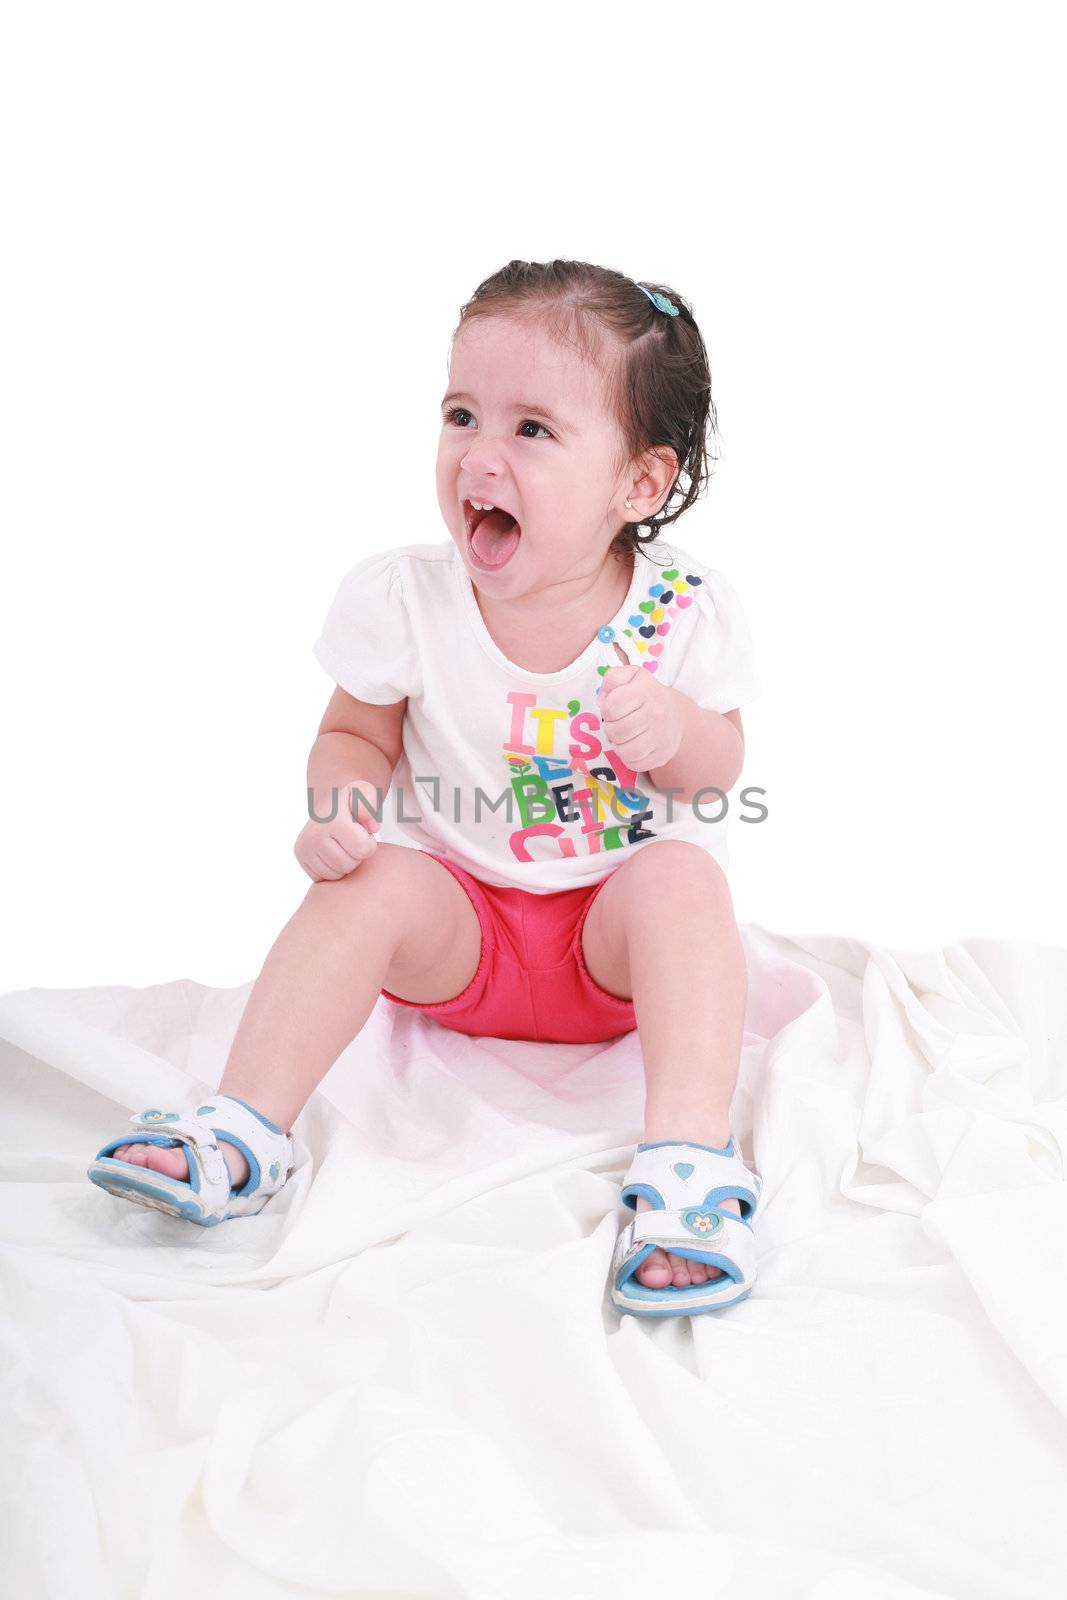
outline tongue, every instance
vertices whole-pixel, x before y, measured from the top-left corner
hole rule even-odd
[[[487,566],[503,566],[517,547],[521,534],[520,527],[510,514],[501,510],[493,510],[483,516],[472,532],[471,545],[479,560]]]

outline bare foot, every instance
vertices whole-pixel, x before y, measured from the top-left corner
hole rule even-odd
[[[142,1142],[137,1142],[121,1146],[111,1153],[113,1158],[152,1169],[177,1179],[188,1180],[188,1161],[184,1145],[170,1147]],[[247,1181],[250,1171],[247,1159],[242,1152],[230,1143],[220,1138],[218,1143],[230,1174],[231,1184],[234,1191],[241,1189]]]
[[[657,1289],[698,1285],[723,1275],[721,1269],[655,1248],[637,1270],[635,1276],[644,1286]],[[718,1208],[740,1216],[739,1202],[735,1197],[717,1202]],[[651,1209],[649,1201],[643,1196],[637,1196],[637,1213]]]

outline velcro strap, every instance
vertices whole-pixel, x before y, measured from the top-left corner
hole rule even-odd
[[[207,1096],[199,1103],[181,1110],[149,1108],[130,1117],[131,1123],[141,1130],[176,1139],[190,1147],[190,1157],[212,1185],[224,1185],[224,1192],[229,1193],[228,1169],[217,1143],[219,1138],[228,1139],[242,1149],[249,1162],[251,1184],[255,1193],[272,1193],[283,1186],[292,1170],[292,1136],[269,1127],[256,1113],[237,1098],[217,1093]]]
[[[651,1243],[668,1251],[676,1250],[723,1257],[736,1265],[745,1283],[755,1279],[757,1263],[753,1231],[731,1212],[700,1206],[678,1211],[651,1209],[638,1213],[620,1233],[616,1251],[616,1269]]]
[[[229,1194],[231,1185],[225,1159],[209,1127],[202,1123],[179,1116],[168,1121],[162,1120],[163,1114],[149,1112],[149,1121],[143,1121],[144,1112],[130,1117],[131,1123],[141,1131],[151,1131],[161,1137],[173,1138],[186,1148],[190,1172],[195,1163],[199,1176],[198,1189],[205,1201],[215,1203]]]
[[[205,1098],[200,1104],[177,1111],[152,1108],[134,1115],[130,1120],[138,1126],[165,1134],[171,1130],[178,1130],[195,1142],[233,1134],[254,1152],[258,1162],[266,1168],[275,1159],[288,1165],[291,1148],[290,1136],[267,1126],[263,1120],[240,1101],[233,1097],[216,1093]]]
[[[200,1147],[217,1142],[207,1118],[200,1120],[195,1118],[150,1110],[130,1116],[131,1124],[142,1130],[155,1132],[163,1136],[176,1138],[181,1134],[181,1142],[188,1142]]]

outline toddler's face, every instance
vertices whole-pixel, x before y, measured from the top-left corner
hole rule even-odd
[[[573,351],[559,346],[542,329],[504,318],[483,317],[463,327],[454,341],[437,461],[437,493],[443,517],[476,586],[499,599],[516,598],[564,578],[596,572],[628,514],[622,505],[633,484],[633,473],[618,469],[623,449],[616,422],[607,410],[602,375]],[[480,515],[470,507],[470,499],[494,504],[516,520],[520,534],[507,537],[508,517],[490,516],[472,544],[470,528]],[[494,570],[489,563],[505,557]]]

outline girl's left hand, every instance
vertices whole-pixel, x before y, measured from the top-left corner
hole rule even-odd
[[[684,729],[679,692],[659,683],[642,665],[632,665],[611,667],[603,677],[598,702],[604,737],[632,770],[646,773],[661,767],[671,760],[681,746]]]

